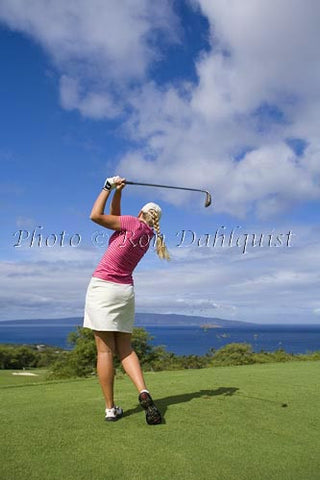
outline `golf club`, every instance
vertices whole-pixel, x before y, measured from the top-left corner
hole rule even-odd
[[[205,193],[206,196],[205,201],[205,207],[207,207],[211,205],[211,195],[208,191],[200,189],[184,187],[171,186],[167,185],[153,184],[137,182],[130,181],[126,180],[125,183],[128,185],[132,185],[147,186],[154,187],[167,188],[183,190],[190,191],[196,191]]]

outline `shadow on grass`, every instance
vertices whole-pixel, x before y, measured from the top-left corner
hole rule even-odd
[[[220,395],[227,396],[231,396],[235,394],[240,388],[234,387],[220,387],[213,390],[203,390],[176,395],[160,398],[153,398],[156,404],[161,412],[164,420],[165,418],[165,414],[168,406],[176,404],[188,402],[192,400],[197,398],[201,398],[204,400],[210,399],[212,397]],[[129,410],[125,411],[124,416],[129,416],[141,412],[142,408],[138,406]]]

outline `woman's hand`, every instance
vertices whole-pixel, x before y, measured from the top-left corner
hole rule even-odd
[[[123,178],[117,177],[117,180],[115,182],[115,186],[116,190],[120,191],[124,188],[126,184],[125,182],[125,178]]]
[[[109,177],[105,180],[103,188],[104,190],[108,190],[108,191],[112,190],[116,188],[118,189],[118,186],[125,181],[125,179],[118,176],[112,176],[114,177]],[[125,184],[124,184],[121,189],[123,188]]]

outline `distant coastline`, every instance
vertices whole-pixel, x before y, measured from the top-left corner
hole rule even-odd
[[[223,319],[216,317],[208,317],[188,315],[176,314],[141,313],[140,313],[136,313],[135,325],[138,327],[150,326],[148,327],[164,326],[195,326],[208,328],[247,327],[259,325],[255,323],[233,320]],[[34,325],[46,324],[82,325],[83,317],[66,317],[68,318],[45,319],[32,319],[6,320],[0,321],[0,323],[10,325],[27,323]]]

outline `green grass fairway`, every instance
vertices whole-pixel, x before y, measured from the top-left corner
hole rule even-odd
[[[151,373],[146,374],[147,383],[165,417],[165,424],[150,427],[145,423],[144,412],[138,407],[135,389],[125,375],[116,381],[116,400],[125,410],[125,418],[113,423],[104,422],[104,404],[97,378],[74,381],[26,383],[22,376],[18,384],[11,384],[11,377],[2,378],[1,396],[2,454],[0,470],[1,478],[8,480],[201,480],[319,480],[320,476],[320,393],[319,384],[320,362],[294,362],[284,363]]]

